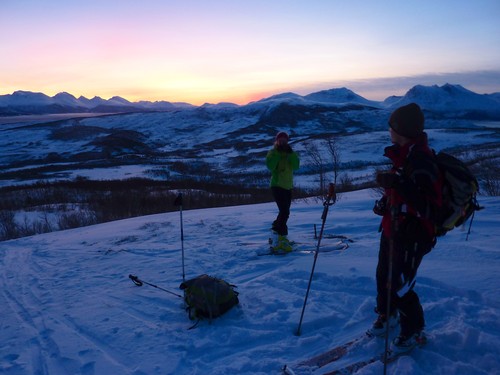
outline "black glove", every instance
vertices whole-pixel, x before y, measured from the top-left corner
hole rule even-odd
[[[292,153],[293,152],[291,146],[288,144],[284,144],[286,145],[277,145],[277,150],[280,151],[288,153]]]
[[[379,186],[388,189],[386,188],[391,188],[395,187],[395,186],[399,180],[399,176],[393,173],[385,172],[380,172],[382,173],[378,173],[376,177],[376,181]]]
[[[381,216],[382,216],[386,213],[387,209],[387,199],[386,197],[382,197],[380,200],[376,200],[373,208],[373,212],[378,215]]]

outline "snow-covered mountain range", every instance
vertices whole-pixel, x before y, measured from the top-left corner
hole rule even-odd
[[[418,85],[412,88],[403,96],[392,96],[381,102],[366,99],[346,88],[336,88],[317,92],[302,96],[294,93],[281,93],[240,107],[260,105],[278,102],[284,102],[297,105],[362,105],[377,108],[392,108],[413,101],[418,102],[427,109],[440,112],[445,111],[463,114],[473,112],[477,115],[500,116],[500,93],[487,94],[481,95],[466,89],[459,85],[446,84],[442,86],[424,86]],[[88,99],[82,96],[78,98],[66,92],[59,93],[51,97],[44,94],[25,91],[17,91],[12,94],[0,95],[0,116],[35,114],[78,113],[106,113],[152,111],[165,111],[194,108],[192,104],[164,101],[147,101],[131,102],[118,96],[106,100],[99,97]],[[217,106],[228,108],[237,108],[241,106],[230,103],[221,103]]]
[[[162,111],[175,109],[192,107],[192,105],[185,103],[172,103],[164,101],[150,102],[148,101],[132,102],[118,96],[115,96],[107,100],[97,97],[90,99],[81,96],[77,98],[70,94],[65,92],[58,93],[52,97],[46,95],[42,93],[37,93],[26,91],[16,91],[12,94],[4,95],[0,95],[0,116],[35,114],[78,113],[99,113],[145,111]]]
[[[317,168],[307,155],[312,146],[328,155],[323,141],[334,136],[342,155],[341,169],[353,179],[365,179],[373,173],[372,168],[384,163],[383,149],[387,142],[387,120],[393,108],[412,101],[422,105],[426,118],[426,128],[435,149],[450,148],[459,154],[473,150],[494,158],[498,156],[499,132],[497,123],[500,119],[500,94],[480,95],[457,85],[442,86],[415,86],[402,97],[391,97],[382,102],[370,101],[345,88],[327,90],[303,96],[292,93],[284,93],[241,106],[231,103],[205,104],[201,106],[166,102],[158,103],[143,102],[133,103],[117,97],[108,100],[79,98],[63,93],[51,97],[38,93],[18,92],[0,97],[0,106],[4,113],[40,113],[36,115],[0,117],[0,185],[35,182],[39,180],[70,179],[77,177],[116,179],[132,177],[163,178],[211,178],[223,183],[240,183],[263,186],[268,176],[263,160],[277,131],[284,130],[291,134],[291,144],[303,157],[296,184],[309,187],[317,178]],[[69,114],[41,115],[53,111],[65,109]],[[160,110],[162,103],[167,106]]]

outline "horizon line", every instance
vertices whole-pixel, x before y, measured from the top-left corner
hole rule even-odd
[[[96,98],[107,100],[118,98],[124,99],[131,103],[137,103],[142,101],[151,102],[163,102],[189,104],[195,106],[201,106],[207,104],[220,104],[225,103],[239,105],[246,105],[274,96],[289,93],[304,96],[323,91],[345,88],[370,101],[382,102],[392,96],[403,96],[414,87],[419,85],[429,87],[436,86],[441,87],[447,84],[461,87],[478,94],[490,95],[500,93],[500,71],[490,70],[483,71],[437,74],[430,74],[414,76],[374,78],[350,80],[340,80],[327,82],[304,84],[300,86],[278,88],[274,90],[267,90],[250,96],[255,96],[255,99],[244,102],[225,100],[215,102],[205,101],[201,104],[194,104],[188,101],[160,99],[127,99],[127,94],[113,95],[107,99],[99,95],[88,96],[81,94],[77,96],[70,91],[64,89],[52,95],[38,90],[34,91],[22,89],[15,90],[11,93],[1,95],[11,95],[17,92],[26,92],[42,94],[52,98],[59,94],[66,93],[77,99],[83,98],[89,100]],[[368,98],[373,95],[376,99]]]

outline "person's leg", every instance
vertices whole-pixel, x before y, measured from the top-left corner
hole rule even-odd
[[[376,312],[378,316],[376,320],[368,331],[369,335],[377,336],[384,335],[388,323],[391,328],[396,326],[398,322],[396,303],[395,304],[394,292],[391,296],[391,304],[390,311],[387,313],[388,283],[389,257],[390,245],[389,240],[383,235],[381,235],[378,262],[376,272],[377,295],[376,302]],[[394,268],[394,261],[393,263],[393,270]]]
[[[401,336],[408,337],[423,330],[425,324],[424,313],[418,296],[414,290],[418,268],[423,258],[424,254],[428,253],[432,247],[432,243],[413,242],[404,246],[404,259],[402,271],[400,278],[402,280],[398,290],[397,305],[400,315]]]
[[[278,207],[279,212],[276,219],[273,223],[273,229],[280,235],[287,235],[288,233],[287,222],[290,214],[291,198],[291,191],[289,190],[277,187],[273,187],[272,190],[274,199]]]
[[[382,315],[391,315],[396,309],[396,302],[394,296],[395,285],[394,281],[398,275],[397,274],[399,267],[397,259],[397,255],[396,243],[393,253],[393,259],[392,290],[390,311],[387,313],[388,284],[389,266],[390,240],[382,234],[381,236],[377,268],[376,271],[377,293],[377,312]]]
[[[398,307],[400,314],[400,325],[401,329],[400,336],[409,337],[414,334],[422,331],[425,325],[424,314],[418,295],[416,294],[414,290],[411,290],[402,297],[398,299]]]

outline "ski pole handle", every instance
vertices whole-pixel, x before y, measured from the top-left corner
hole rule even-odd
[[[143,283],[137,276],[133,275],[130,274],[129,277],[134,283],[135,284],[138,286],[142,286],[143,284]]]
[[[143,286],[141,285],[146,284],[153,287],[168,293],[176,296],[180,298],[184,298],[183,296],[172,292],[168,290],[153,284],[146,281],[144,281],[140,280],[137,276],[129,274],[129,278],[138,286]]]
[[[174,202],[174,206],[181,206],[182,208],[183,202],[183,198],[182,193],[179,193],[177,197],[175,198]]]

